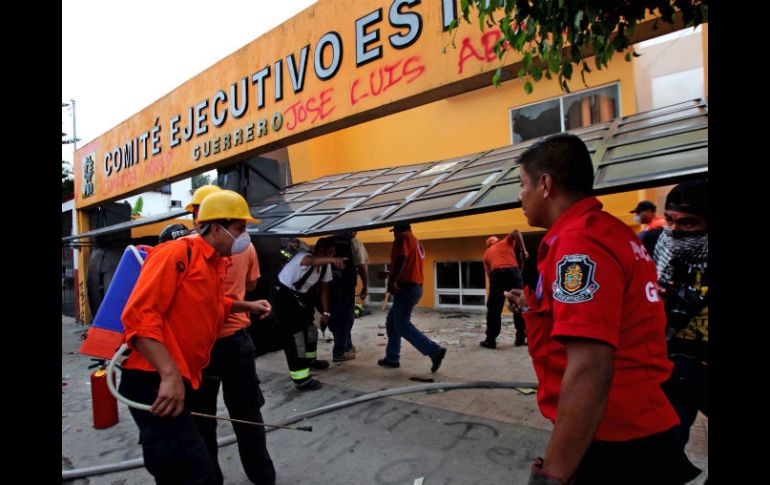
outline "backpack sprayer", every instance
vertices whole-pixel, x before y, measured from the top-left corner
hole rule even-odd
[[[124,341],[124,329],[120,318],[138,277],[148,251],[141,250],[130,244],[121,258],[112,281],[98,310],[84,342],[79,350],[81,354],[88,355],[109,361],[105,371],[103,364],[92,376],[92,395],[94,406],[95,427],[104,429],[117,423],[117,399],[132,408],[150,411],[151,406],[130,400],[119,394],[115,382],[114,368],[127,357],[128,346]],[[255,422],[205,414],[191,411],[191,415],[252,425],[312,432],[312,426],[301,426],[295,427]],[[106,381],[106,387],[102,385],[102,381]],[[96,378],[98,384],[93,384]]]

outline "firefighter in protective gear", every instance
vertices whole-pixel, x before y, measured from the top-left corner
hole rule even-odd
[[[332,279],[330,263],[340,267],[344,266],[344,258],[335,257],[333,251],[333,242],[326,238],[318,241],[314,255],[309,252],[299,249],[289,262],[283,267],[273,288],[274,314],[280,323],[284,350],[291,379],[299,390],[317,390],[322,384],[310,376],[310,369],[321,370],[329,367],[328,360],[317,360],[317,347],[318,331],[314,325],[315,303],[314,286],[319,285],[322,314],[321,321],[322,325],[327,324],[331,315],[329,311],[329,283]]]

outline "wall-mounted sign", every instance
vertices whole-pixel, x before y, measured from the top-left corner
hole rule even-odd
[[[77,209],[143,192],[148,186],[187,177],[239,155],[255,155],[261,150],[273,149],[441,98],[489,85],[492,71],[500,65],[492,48],[502,35],[496,28],[482,33],[476,24],[460,23],[460,28],[451,34],[446,30],[457,14],[457,0],[322,0],[204,71],[132,117],[80,148],[76,154],[76,205]],[[505,64],[517,63],[522,56],[513,52],[506,55]],[[173,68],[174,55],[169,53],[169,68]]]

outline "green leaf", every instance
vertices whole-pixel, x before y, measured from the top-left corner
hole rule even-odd
[[[629,52],[627,52],[624,57],[627,62],[630,62],[631,60],[631,53]]]
[[[449,28],[450,31],[458,27],[458,21],[457,19],[453,19],[450,23]]]
[[[526,52],[524,56],[523,63],[524,61],[524,70],[529,71],[532,64],[532,56],[530,52]]]
[[[492,78],[492,82],[494,86],[498,87],[500,85],[500,81],[502,74],[502,68],[500,67],[499,66]]]
[[[531,94],[533,91],[533,86],[531,82],[529,81],[527,81],[524,85],[524,89],[527,95]]]
[[[549,70],[546,70],[544,74],[545,78],[549,80],[553,79],[552,78],[552,76]]]
[[[543,72],[542,68],[538,65],[534,65],[532,69],[532,76],[535,81],[539,81],[542,77]]]
[[[523,79],[525,76],[526,75],[526,71],[522,68],[520,70],[519,68],[517,75],[518,79]]]

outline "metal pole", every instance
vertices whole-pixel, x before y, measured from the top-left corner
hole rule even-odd
[[[72,117],[73,133],[74,151],[78,150],[77,149],[77,141],[78,141],[76,133],[76,126],[75,105],[75,101],[74,99],[70,99],[72,106]]]

